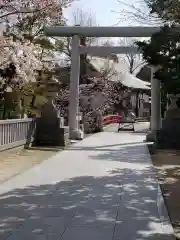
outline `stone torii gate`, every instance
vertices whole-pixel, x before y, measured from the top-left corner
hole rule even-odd
[[[69,112],[69,123],[70,139],[79,139],[80,135],[79,122],[77,117],[79,114],[79,85],[80,63],[80,54],[89,54],[99,56],[106,56],[109,54],[124,54],[128,52],[138,54],[138,49],[133,46],[126,47],[112,46],[80,46],[80,37],[151,37],[152,34],[159,31],[161,29],[157,27],[86,27],[74,26],[70,27],[66,26],[57,26],[55,27],[47,27],[43,30],[47,36],[72,37],[72,45],[71,64],[70,87]],[[151,130],[154,131],[159,130],[161,125],[161,115],[160,92],[160,81],[154,79],[152,74],[151,83]],[[151,67],[152,71],[153,74],[154,69],[155,68]]]

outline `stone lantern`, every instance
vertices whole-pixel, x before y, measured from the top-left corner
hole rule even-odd
[[[43,106],[42,110],[41,117],[37,119],[36,126],[36,131],[34,144],[37,146],[64,146],[68,144],[69,142],[69,132],[68,127],[64,127],[64,118],[60,116],[60,111],[56,109],[56,108],[53,103],[54,98],[56,97],[60,88],[60,86],[58,82],[54,81],[51,80],[46,83],[41,83],[47,90],[46,94],[47,100],[46,104]]]
[[[166,118],[171,119],[179,119],[180,121],[180,94],[168,94],[168,99],[169,97],[170,103],[168,107],[167,106]]]
[[[166,115],[162,122],[162,127],[157,133],[157,146],[161,148],[172,149],[180,149],[180,94],[168,94],[168,99],[169,97],[170,102],[169,106],[167,108]]]

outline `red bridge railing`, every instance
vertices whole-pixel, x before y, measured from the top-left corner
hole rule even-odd
[[[122,117],[121,115],[107,115],[109,116],[105,116],[103,119],[103,125],[106,125],[114,123],[119,123],[121,121]]]

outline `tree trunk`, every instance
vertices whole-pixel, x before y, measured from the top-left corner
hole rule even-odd
[[[136,101],[135,114],[137,118],[139,115],[139,91],[137,91],[136,94]]]
[[[6,119],[6,107],[4,103],[3,112],[2,118],[5,119]]]
[[[86,82],[84,82],[84,81],[86,74],[86,54],[82,55],[81,53],[80,58],[80,84],[86,84]],[[85,46],[86,44],[86,37],[81,37],[80,41],[80,45]]]

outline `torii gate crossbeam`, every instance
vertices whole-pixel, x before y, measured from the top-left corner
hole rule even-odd
[[[140,53],[140,52],[137,47],[133,46],[79,46],[79,53],[82,54],[86,54],[98,56],[106,56],[112,54],[112,53],[117,54],[124,54],[131,53],[136,54]]]
[[[104,47],[100,46],[84,47],[79,45],[81,36],[88,37],[152,37],[150,36],[161,29],[158,27],[84,27],[76,26],[70,27],[59,26],[55,27],[48,27],[43,30],[47,36],[72,37],[72,42],[71,65],[70,88],[69,111],[69,123],[70,139],[81,139],[81,134],[80,134],[78,117],[79,113],[79,81],[80,59],[80,54],[91,53],[94,55],[106,55],[112,53],[121,54],[125,53],[130,52],[138,53],[137,49],[131,46],[126,48],[120,47],[106,46]],[[160,90],[155,89],[156,95],[156,97],[153,102],[153,107],[151,103],[151,121],[154,125],[157,131],[159,127],[160,111]],[[152,87],[151,89],[152,93],[154,90]],[[155,94],[151,95],[155,96]],[[157,89],[157,83],[156,86]]]
[[[57,26],[55,27],[46,27],[44,30],[46,35],[51,36],[58,36],[65,37],[63,36],[71,37],[75,35],[89,37],[149,37],[154,33],[159,31],[161,29],[158,27],[96,27],[98,26],[92,27],[88,27],[74,26],[70,27],[64,26]]]

